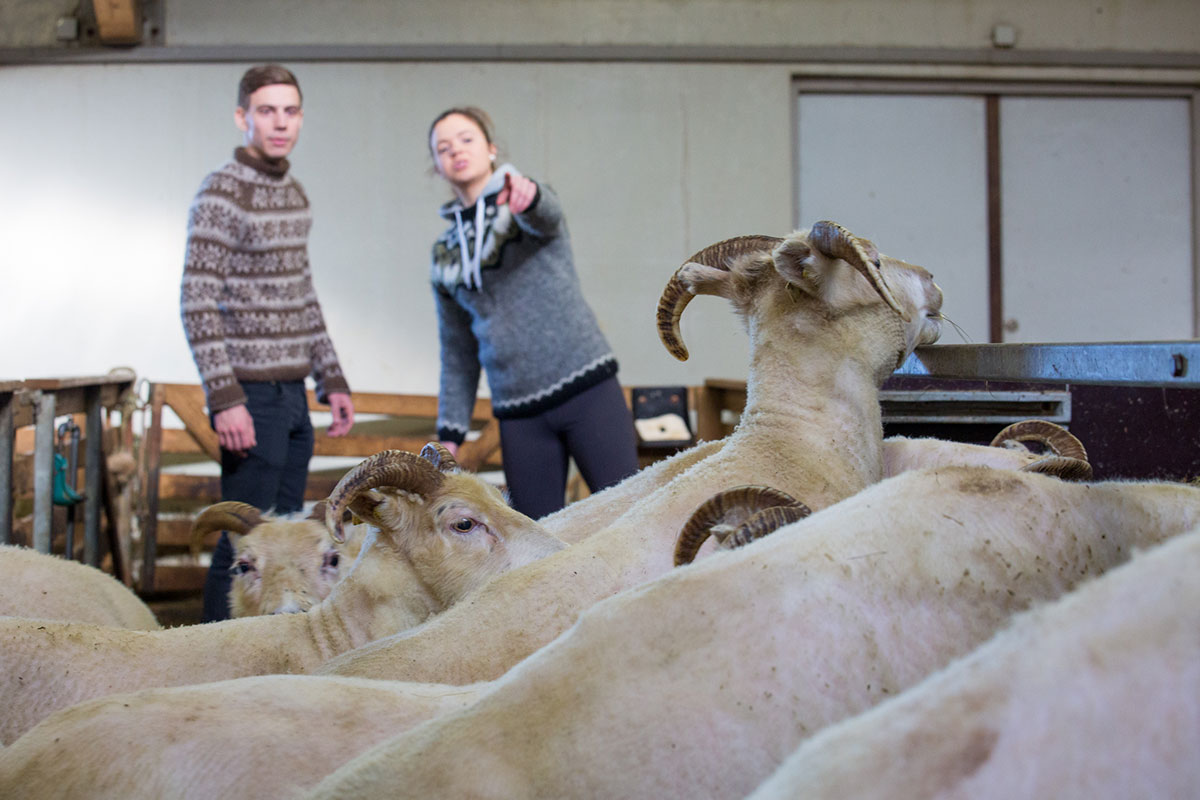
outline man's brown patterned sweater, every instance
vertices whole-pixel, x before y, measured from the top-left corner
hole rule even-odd
[[[204,386],[211,414],[246,402],[240,381],[293,381],[313,374],[318,399],[325,403],[330,392],[349,392],[315,294],[307,254],[307,239],[312,220],[308,200],[299,182],[287,175],[288,162],[269,163],[256,159],[239,147],[233,160],[205,178],[190,210],[186,256],[181,289],[181,312],[185,333]]]

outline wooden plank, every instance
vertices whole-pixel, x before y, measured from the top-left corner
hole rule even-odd
[[[24,426],[16,428],[14,436],[14,449],[17,454],[30,454],[34,452],[36,437],[36,431],[31,421]],[[86,415],[81,412],[71,414],[72,419],[86,437]],[[58,413],[56,407],[56,418],[65,414]]]
[[[146,453],[146,516],[143,526],[143,556],[139,590],[145,593],[155,590],[157,551],[157,527],[160,491],[160,475],[162,446],[162,411],[164,404],[165,390],[161,384],[155,384],[150,387],[151,420],[149,428],[144,435],[143,446]]]
[[[142,38],[142,8],[139,0],[93,0],[92,4],[97,24],[98,37],[103,44],[138,44]]]
[[[437,436],[410,436],[406,437],[392,436],[349,436],[334,438],[318,435],[314,444],[314,455],[329,456],[350,456],[364,458],[384,450],[395,449],[418,453],[429,442]]]
[[[737,391],[728,387],[716,384],[710,381],[706,381],[699,394],[696,407],[697,411],[697,426],[696,435],[698,439],[706,441],[713,441],[724,437],[728,432],[721,419],[721,412],[729,400],[728,391]]]
[[[163,497],[167,497],[178,500],[188,500],[210,503],[220,501],[220,479],[216,476],[179,475],[167,473],[161,473],[158,482],[158,494]],[[305,499],[314,501],[326,498],[334,487],[341,475],[327,477],[320,474],[310,474],[305,494]]]
[[[478,472],[482,467],[492,465],[493,461],[498,465],[500,460],[500,445],[499,424],[497,420],[493,419],[486,424],[477,439],[464,442],[459,451],[457,460],[463,468],[473,472]]]
[[[31,389],[54,390],[100,386],[132,386],[136,379],[136,374],[130,369],[115,369],[110,374],[99,376],[86,376],[54,377],[26,379],[23,383],[25,387]]]
[[[14,415],[15,395],[11,392],[0,391],[0,544],[8,544],[12,542],[13,503],[14,499],[13,487],[14,453]]]
[[[362,392],[353,392],[352,396],[356,414],[380,414],[405,417],[418,417],[436,420],[438,407],[438,398],[432,395],[409,395]],[[472,413],[472,420],[479,421],[488,419],[492,416],[490,400],[486,398],[477,398]],[[308,390],[309,409],[315,411],[328,411],[328,406],[318,403],[314,391]]]
[[[176,384],[164,384],[164,401],[171,408],[184,424],[188,433],[195,441],[205,454],[215,461],[220,462],[220,450],[217,434],[212,428],[209,418],[206,412],[203,393],[198,385],[192,390],[185,390]]]
[[[160,550],[170,549],[175,550],[187,550],[190,546],[193,515],[183,516],[172,515],[159,520],[158,535],[158,541]],[[203,549],[210,550],[214,548],[220,536],[220,531],[213,531],[205,536],[203,540]]]
[[[115,578],[127,586],[132,586],[132,577],[127,560],[128,544],[123,541],[120,518],[116,502],[118,495],[115,481],[107,468],[106,459],[102,457],[98,459],[100,466],[100,480],[104,512],[108,522],[107,529],[107,541],[111,559],[112,572]]]
[[[154,591],[158,593],[181,592],[198,592],[202,590],[208,571],[208,566],[179,564],[158,565]]]
[[[193,436],[186,429],[172,428],[163,428],[162,433],[162,449],[163,453],[195,455],[205,452]]]
[[[343,437],[333,438],[317,433],[314,444],[314,455],[325,456],[347,456],[366,457],[387,449],[399,449],[417,452],[428,442],[436,440],[436,433],[431,430],[427,436],[357,436],[353,434]],[[162,452],[181,455],[193,455],[204,453],[193,437],[186,430],[166,428],[162,432]]]

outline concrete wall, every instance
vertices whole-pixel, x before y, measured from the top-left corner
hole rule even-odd
[[[202,175],[222,162],[240,140],[232,121],[235,83],[247,64],[280,57],[296,69],[305,90],[306,126],[292,160],[316,210],[310,252],[326,318],[353,387],[366,391],[436,393],[437,343],[426,275],[429,243],[442,224],[434,212],[448,192],[429,172],[424,136],[431,117],[449,104],[478,103],[494,114],[507,155],[527,174],[553,184],[565,203],[583,284],[621,361],[624,383],[690,383],[745,374],[745,338],[725,305],[708,297],[690,305],[683,327],[693,360],[679,365],[664,353],[654,333],[653,307],[669,273],[692,251],[721,238],[746,233],[783,234],[795,223],[793,75],[904,77],[941,74],[1010,79],[1146,80],[1200,84],[1200,4],[1189,2],[1059,2],[692,0],[653,2],[513,0],[325,3],[312,0],[167,0],[161,7],[161,45],[123,50],[55,43],[53,21],[77,4],[0,0],[0,265],[7,291],[0,333],[11,346],[0,364],[0,378],[99,373],[123,364],[156,381],[197,380],[178,322],[178,290],[187,207]],[[992,27],[1002,22],[1017,30],[1017,48],[1000,51],[990,45]]]
[[[146,8],[163,22],[165,43],[178,46],[282,45],[578,45],[723,46],[743,45],[896,48],[989,48],[994,24],[1015,26],[1022,49],[1146,52],[1196,54],[1200,9],[1192,0],[829,0],[355,0],[339,4],[315,0],[147,0]],[[89,3],[76,0],[3,0],[0,4],[0,47],[53,46],[55,19]]]

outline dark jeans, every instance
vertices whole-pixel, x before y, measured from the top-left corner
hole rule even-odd
[[[310,459],[313,451],[314,434],[308,410],[306,393],[303,381],[288,382],[242,382],[247,398],[247,408],[254,421],[256,446],[245,456],[221,449],[221,493],[223,501],[240,501],[277,514],[288,514],[302,509]],[[202,622],[229,619],[228,599],[233,550],[226,533],[222,533],[214,551],[204,587]]]
[[[638,470],[636,435],[631,415],[618,381],[614,376],[539,415],[525,418],[500,420],[502,456],[507,485],[513,507],[535,520],[564,507],[569,457],[574,459],[581,475],[593,492],[614,485]]]

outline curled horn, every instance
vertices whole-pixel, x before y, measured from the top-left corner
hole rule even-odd
[[[660,339],[670,354],[681,361],[686,361],[689,356],[687,348],[683,343],[679,327],[679,321],[684,310],[694,296],[679,277],[678,269],[669,280],[660,297],[657,308],[657,327]],[[781,242],[781,238],[756,235],[748,235],[728,239],[709,246],[696,253],[683,264],[694,263],[715,268],[728,270],[728,261],[745,253],[772,250]]]
[[[246,503],[233,501],[223,501],[208,507],[197,516],[192,525],[190,546],[193,557],[198,556],[204,536],[214,531],[224,530],[239,534],[244,534],[254,527],[262,523],[263,519],[261,511],[256,507]]]
[[[844,260],[864,275],[882,298],[905,322],[910,321],[910,316],[897,300],[886,283],[880,270],[879,256],[875,246],[868,241],[855,236],[839,224],[831,221],[820,221],[813,226],[809,235],[809,243],[826,256]]]
[[[805,518],[811,514],[811,510],[803,503],[796,502],[795,505],[770,507],[754,514],[733,532],[721,539],[721,545],[729,549],[736,549],[765,536],[784,526]]]
[[[1093,476],[1093,471],[1089,462],[1076,458],[1051,455],[1025,465],[1019,470],[1052,475],[1066,481],[1090,481]]]
[[[381,486],[400,488],[425,497],[443,483],[444,476],[430,461],[410,452],[399,450],[384,450],[366,459],[344,476],[335,487],[326,501],[325,523],[335,541],[341,543],[345,541],[343,529],[343,515],[352,502],[365,492]]]
[[[726,525],[733,527],[742,524],[755,512],[774,507],[802,505],[788,494],[766,486],[747,485],[734,488],[716,494],[700,505],[692,514],[681,530],[677,538],[674,557],[675,567],[692,562],[702,545],[713,532],[714,525]]]
[[[462,469],[454,457],[446,447],[439,442],[428,442],[420,452],[420,456],[429,462],[442,473],[456,472]]]
[[[1056,455],[1066,458],[1088,461],[1087,453],[1081,441],[1064,428],[1047,420],[1031,419],[1011,424],[998,433],[991,442],[991,446],[999,446],[1008,441],[1026,442],[1033,441],[1041,443]]]

